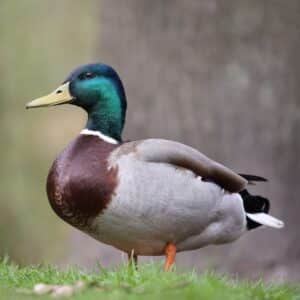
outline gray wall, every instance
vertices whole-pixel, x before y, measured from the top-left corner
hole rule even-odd
[[[216,267],[222,271],[232,271],[255,279],[263,275],[270,279],[295,279],[300,277],[299,215],[300,211],[299,184],[300,165],[298,159],[300,147],[299,131],[300,127],[299,77],[300,67],[298,56],[300,43],[300,1],[229,0],[225,1],[201,0],[164,0],[132,0],[122,1],[102,0],[100,10],[100,30],[97,57],[102,61],[112,65],[118,70],[125,84],[129,105],[124,139],[137,139],[151,137],[162,137],[179,141],[192,145],[209,156],[240,172],[259,174],[270,179],[270,183],[257,185],[252,191],[262,193],[271,200],[273,214],[286,221],[286,228],[280,231],[269,229],[260,229],[250,232],[232,245],[217,246],[178,255],[178,267],[198,266],[200,270],[205,267]],[[72,243],[85,243],[84,257],[74,253],[73,261],[81,259],[84,264],[91,263],[98,254],[100,263],[107,265],[120,262],[120,253],[77,234],[72,236]]]

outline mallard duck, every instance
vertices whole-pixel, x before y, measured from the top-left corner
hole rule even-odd
[[[164,270],[169,270],[173,264],[177,252],[197,249],[210,244],[221,244],[234,241],[247,231],[263,225],[279,228],[283,227],[283,222],[269,215],[269,201],[264,197],[251,195],[246,189],[248,185],[256,181],[266,181],[261,177],[252,175],[238,174],[221,164],[210,159],[198,151],[186,145],[173,141],[161,139],[149,139],[126,142],[122,142],[122,131],[124,126],[127,103],[123,85],[116,71],[110,66],[103,64],[88,64],[75,69],[59,87],[48,95],[32,101],[25,107],[30,108],[59,105],[67,103],[81,107],[88,115],[86,127],[79,134],[55,160],[49,172],[47,183],[47,193],[50,204],[57,215],[65,221],[101,242],[111,245],[127,253],[132,262],[136,262],[139,255],[155,256],[166,255]]]

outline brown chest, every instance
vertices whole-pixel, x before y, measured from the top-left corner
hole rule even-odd
[[[60,155],[53,164],[48,175],[47,186],[47,192],[49,201],[51,206],[58,216],[70,224],[80,229],[85,230],[89,227],[90,222],[106,208],[113,196],[118,183],[118,172],[117,167],[109,167],[107,160],[110,154],[118,145],[109,144],[94,136],[81,135],[72,142]]]

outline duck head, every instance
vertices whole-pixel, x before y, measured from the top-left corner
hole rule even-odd
[[[32,108],[59,105],[68,103],[82,108],[88,113],[88,120],[86,126],[87,129],[100,132],[105,135],[117,140],[121,142],[121,136],[124,125],[127,104],[126,97],[123,85],[116,71],[110,66],[103,64],[88,64],[75,69],[59,87],[50,94],[27,103],[26,108]]]

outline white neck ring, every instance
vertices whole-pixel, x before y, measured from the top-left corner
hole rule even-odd
[[[106,135],[105,135],[99,131],[90,130],[86,128],[84,129],[79,133],[85,135],[89,135],[96,136],[108,143],[112,144],[116,144],[120,143],[116,140]]]

